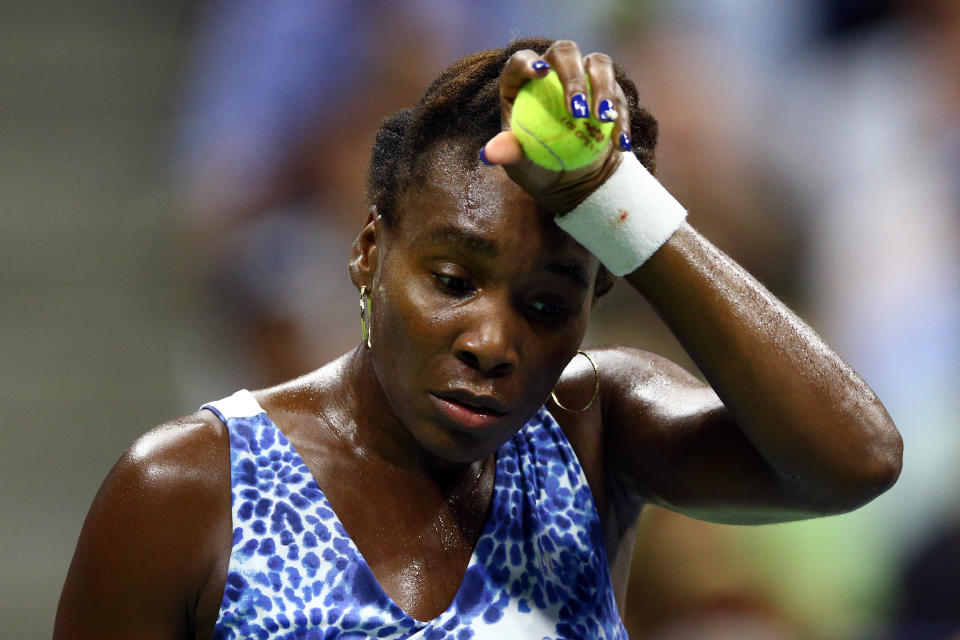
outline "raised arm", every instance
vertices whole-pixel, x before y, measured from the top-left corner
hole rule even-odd
[[[223,435],[215,422],[193,419],[160,427],[140,438],[120,459],[102,485],[87,515],[60,599],[53,636],[55,640],[129,638],[165,640],[195,637],[196,629],[206,627],[212,631],[213,620],[198,619],[210,616],[203,611],[216,611],[221,593],[208,582],[220,574],[211,570],[220,555],[228,556],[230,543],[230,506],[228,454]]]
[[[737,264],[684,224],[649,260],[625,279],[654,306],[709,381],[712,390],[673,364],[644,354],[622,352],[603,356],[612,375],[606,394],[607,451],[616,470],[634,484],[638,493],[665,506],[703,519],[738,523],[788,520],[848,511],[871,500],[892,485],[900,473],[902,444],[899,434],[879,400],[863,380],[797,316]]]
[[[510,177],[556,216],[557,223],[615,274],[622,275],[658,312],[708,379],[710,388],[677,366],[637,350],[623,349],[600,352],[606,452],[611,467],[638,496],[704,519],[728,522],[772,522],[847,511],[865,503],[893,484],[900,473],[902,440],[882,405],[864,381],[805,324],[750,275],[683,222],[684,211],[628,151],[631,141],[618,137],[619,146],[583,169],[558,173],[532,164],[510,131],[503,131],[485,145],[483,159],[502,165]],[[568,95],[582,90],[589,75],[597,109],[604,98],[613,102],[617,116],[615,134],[630,132],[631,103],[616,80],[615,68],[607,56],[595,53],[582,58],[575,43],[559,40],[541,56],[557,72]],[[537,53],[521,50],[507,63],[501,76],[501,100],[505,123],[520,86],[544,72]]]

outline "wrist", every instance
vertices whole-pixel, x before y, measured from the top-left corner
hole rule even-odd
[[[596,256],[614,275],[622,276],[634,271],[655,253],[684,222],[687,212],[666,189],[647,171],[633,154],[628,152],[620,154],[622,160],[606,181],[567,213],[554,218],[557,224]]]
[[[554,214],[561,217],[571,213],[599,189],[614,175],[621,165],[626,154],[615,151],[609,154],[601,167],[587,179],[581,180],[576,190],[568,189],[565,198],[554,203],[552,208],[548,207]]]

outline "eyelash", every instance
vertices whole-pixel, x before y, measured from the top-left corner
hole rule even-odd
[[[446,274],[434,273],[434,277],[447,292],[461,294],[469,292],[471,290],[470,283],[466,279]],[[454,283],[458,283],[456,287]]]
[[[434,277],[444,291],[451,295],[463,295],[472,291],[472,285],[467,279],[440,273],[433,273]],[[566,308],[564,306],[548,302],[540,301],[536,301],[527,305],[537,314],[546,319],[551,319],[558,318],[566,312]]]
[[[538,301],[530,304],[530,306],[540,315],[547,318],[554,318],[563,315],[566,310],[564,307],[551,303]],[[542,309],[538,309],[536,305],[542,305],[545,307],[550,307],[551,311],[545,311]]]

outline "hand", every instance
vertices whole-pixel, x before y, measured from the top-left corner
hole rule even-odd
[[[500,75],[501,118],[503,131],[487,142],[483,150],[486,160],[491,163],[502,165],[509,177],[551,212],[561,215],[572,210],[609,177],[620,164],[622,147],[609,143],[607,152],[585,167],[570,171],[553,171],[535,164],[526,157],[516,137],[509,129],[510,116],[514,101],[521,87],[529,80],[545,76],[551,67],[556,71],[565,91],[565,104],[570,108],[572,97],[579,93],[587,96],[587,76],[593,90],[593,100],[589,107],[591,114],[600,113],[600,104],[605,100],[611,101],[617,114],[612,135],[613,140],[620,141],[625,134],[629,140],[629,109],[625,95],[615,79],[613,63],[609,56],[596,52],[582,58],[575,42],[561,39],[550,46],[542,57],[532,50],[519,50],[511,56]],[[537,62],[546,62],[549,67],[542,65]]]

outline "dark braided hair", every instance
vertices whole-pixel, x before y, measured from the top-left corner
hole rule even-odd
[[[404,189],[422,179],[429,168],[425,161],[437,143],[455,141],[462,152],[465,166],[475,166],[479,161],[476,153],[488,140],[501,131],[501,120],[499,94],[499,76],[509,57],[518,50],[531,49],[542,55],[554,41],[541,38],[530,38],[514,41],[504,48],[481,51],[456,61],[437,76],[415,106],[397,112],[384,119],[377,130],[367,176],[367,199],[388,226],[393,227],[397,221],[397,200]],[[626,96],[630,113],[630,135],[633,142],[633,152],[648,170],[654,172],[654,152],[657,136],[657,122],[649,113],[638,106],[636,87],[619,65],[615,65],[615,76]],[[615,278],[601,265],[595,288],[595,295],[599,297],[611,289]]]

